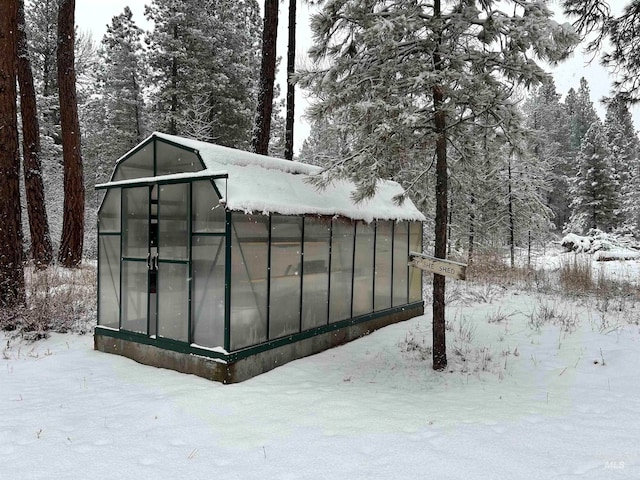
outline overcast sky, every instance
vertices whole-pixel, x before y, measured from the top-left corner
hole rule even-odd
[[[150,0],[76,0],[76,23],[81,30],[90,31],[95,41],[99,43],[106,30],[106,26],[111,22],[112,17],[123,12],[125,6],[129,6],[132,11],[134,20],[142,29],[148,29],[149,25],[144,18],[144,3],[150,4]],[[599,65],[596,58],[589,64],[588,59],[578,52],[573,57],[556,68],[553,72],[558,93],[564,96],[570,88],[578,89],[580,78],[584,76],[588,81],[591,91],[594,104],[602,119],[604,119],[604,109],[599,100],[610,93],[611,82],[607,71]],[[280,15],[278,41],[278,56],[283,57],[278,78],[283,97],[286,91],[286,77],[284,73],[286,65],[287,19],[286,13],[288,2],[280,2]],[[298,90],[296,98],[295,152],[298,152],[309,131],[309,125],[301,118],[305,102],[303,95]],[[298,6],[298,35],[297,42],[299,51],[306,51],[311,42],[308,27],[309,7],[304,3]],[[637,106],[632,111],[636,128],[640,130],[640,111]],[[302,58],[299,54],[298,61]]]

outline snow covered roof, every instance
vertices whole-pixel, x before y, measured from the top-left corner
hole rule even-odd
[[[276,213],[288,215],[310,214],[340,216],[370,222],[376,219],[392,219],[424,222],[425,218],[409,199],[399,205],[392,199],[403,192],[403,188],[396,182],[382,179],[378,184],[376,196],[358,204],[354,203],[351,196],[356,187],[351,181],[345,180],[336,181],[324,189],[317,189],[307,180],[323,170],[318,167],[243,151],[191,139],[155,132],[144,143],[156,138],[196,151],[205,165],[205,170],[164,176],[174,179],[210,176],[223,196],[223,201],[230,210],[251,213]],[[130,181],[104,183],[98,187],[114,187]],[[134,180],[138,182],[158,180],[158,176]],[[127,154],[117,162],[125,161],[131,154]]]

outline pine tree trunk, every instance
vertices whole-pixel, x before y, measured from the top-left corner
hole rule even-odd
[[[472,193],[470,200],[469,226],[468,247],[468,257],[467,261],[468,265],[472,265],[474,253],[475,233],[475,205],[476,201],[475,198],[475,194]]]
[[[74,26],[75,0],[60,0],[58,15],[58,39],[57,62],[64,166],[64,210],[62,235],[58,259],[61,264],[66,267],[77,267],[82,259],[84,228],[84,213],[85,201],[80,136],[80,130],[78,117],[74,60],[74,43],[75,35]]]
[[[170,112],[171,112],[169,130],[169,134],[174,135],[178,135],[177,123],[178,97],[177,92],[178,76],[178,72],[177,59],[174,55],[172,58],[171,82],[172,86],[171,103]],[[174,40],[178,40],[178,28],[175,24],[173,32]]]
[[[256,123],[253,139],[253,150],[257,153],[267,155],[270,135],[272,109],[273,107],[273,93],[275,80],[276,58],[276,47],[278,16],[278,0],[265,0],[264,9],[265,13],[264,18],[262,52],[261,68]]]
[[[17,0],[3,0],[0,4],[0,200],[0,267],[0,308],[13,308],[24,304],[25,298],[24,274],[22,258],[21,211],[19,185],[19,154],[16,97],[17,99],[16,82]]]
[[[291,79],[295,72],[296,36],[296,8],[297,0],[289,0],[288,48],[287,53],[287,84],[286,107],[285,140],[285,152],[284,150],[285,159],[293,160],[294,136],[295,92],[295,86]]]
[[[31,241],[31,253],[36,268],[45,268],[53,262],[53,252],[45,204],[44,189],[40,157],[40,137],[34,84],[28,48],[24,11],[24,0],[18,0],[18,37],[17,74],[20,91],[20,108],[22,121],[23,167]]]
[[[447,234],[447,161],[446,128],[446,113],[444,109],[444,89],[437,84],[432,91],[435,115],[436,149],[436,185],[435,254],[435,258],[446,258]],[[434,273],[433,292],[433,370],[443,370],[447,367],[445,326],[445,277]],[[435,70],[440,72],[443,68],[441,56],[437,48],[433,56]],[[434,17],[439,17],[441,13],[440,0],[434,0]],[[439,43],[442,38],[438,38]]]
[[[515,265],[515,229],[513,207],[512,184],[512,175],[511,160],[511,156],[509,156],[508,165],[508,204],[509,226],[509,234],[510,256],[510,265],[513,269]]]

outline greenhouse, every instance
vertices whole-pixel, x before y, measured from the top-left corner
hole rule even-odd
[[[241,381],[295,359],[350,341],[378,328],[423,314],[421,270],[408,266],[409,251],[422,252],[422,215],[408,199],[399,205],[395,198],[404,192],[396,182],[380,181],[374,198],[356,205],[351,198],[355,185],[345,180],[319,190],[308,180],[322,170],[318,167],[254,154],[184,138],[155,133],[118,160],[110,181],[95,187],[105,192],[98,216],[98,324],[95,331],[95,349],[120,354],[149,365],[173,369],[227,383]]]

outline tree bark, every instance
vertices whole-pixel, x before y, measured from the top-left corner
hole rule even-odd
[[[21,214],[19,184],[19,169],[20,165],[18,144],[16,72],[17,11],[17,0],[3,0],[0,4],[0,200],[0,262],[0,308],[13,308],[23,305],[25,300],[24,273],[22,260]]]
[[[296,14],[297,0],[289,0],[288,46],[287,55],[287,83],[286,106],[285,141],[285,159],[293,160],[294,135],[295,93],[295,86],[292,80],[295,70],[296,38]]]
[[[510,260],[510,264],[511,268],[515,268],[515,224],[513,208],[512,181],[512,177],[511,154],[508,160],[508,205],[509,227]]]
[[[20,108],[22,123],[23,170],[24,174],[27,208],[31,240],[31,254],[36,268],[45,268],[53,262],[53,252],[45,204],[44,189],[40,157],[40,137],[34,83],[28,48],[24,10],[24,0],[18,0],[17,74],[20,93]]]
[[[432,90],[435,114],[436,150],[436,185],[435,252],[435,258],[446,258],[447,234],[447,195],[448,197],[446,126],[446,113],[444,109],[445,92],[441,85],[435,85]],[[447,367],[445,324],[445,277],[434,273],[433,292],[433,370],[443,370]],[[437,47],[433,57],[435,71],[443,71],[442,58]],[[441,5],[440,0],[434,0],[434,17],[440,17],[441,11]],[[441,41],[441,35],[437,40],[439,45]]]
[[[63,228],[58,260],[65,267],[77,267],[82,259],[84,228],[84,217],[85,195],[83,179],[83,166],[81,153],[80,132],[77,107],[76,80],[74,61],[75,21],[74,23],[75,0],[60,0],[58,15],[58,40],[57,63],[64,165],[64,205]]]
[[[262,57],[255,131],[253,137],[253,150],[257,153],[267,155],[270,135],[272,110],[273,106],[273,93],[275,80],[276,58],[276,47],[278,16],[278,0],[265,0],[264,8],[265,12],[263,28]]]

